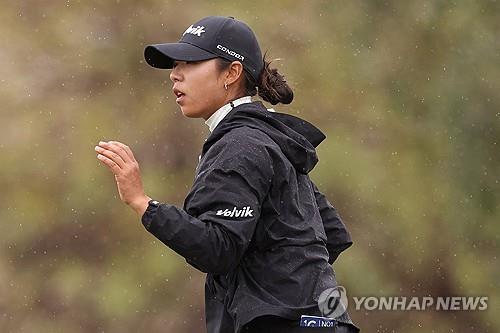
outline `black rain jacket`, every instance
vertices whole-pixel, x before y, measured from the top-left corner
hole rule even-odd
[[[156,208],[149,207],[141,220],[147,230],[166,245],[185,258],[188,263],[199,270],[207,273],[205,287],[205,308],[208,333],[239,332],[246,323],[259,316],[274,315],[299,321],[301,314],[320,315],[317,300],[322,291],[337,285],[332,264],[341,252],[353,244],[344,224],[334,208],[307,175],[318,162],[315,147],[326,138],[321,131],[308,122],[292,115],[268,111],[260,101],[240,105],[232,109],[213,131],[204,144],[193,184],[182,209],[163,203]],[[337,320],[352,324],[347,312]]]

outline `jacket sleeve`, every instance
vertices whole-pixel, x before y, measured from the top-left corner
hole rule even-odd
[[[316,200],[323,223],[327,239],[327,247],[329,254],[329,263],[332,264],[336,260],[340,253],[349,247],[353,244],[351,237],[346,227],[338,213],[334,207],[329,201],[324,194],[320,192],[317,186],[311,181],[313,187]]]
[[[234,141],[226,144],[209,167],[201,168],[187,197],[184,206],[185,210],[169,204],[161,204],[155,209],[147,211],[142,218],[142,222],[146,229],[163,243],[185,258],[187,262],[203,272],[217,274],[226,274],[237,266],[251,240],[260,215],[261,203],[267,194],[272,176],[272,167],[265,150],[254,148],[242,149],[242,142]]]

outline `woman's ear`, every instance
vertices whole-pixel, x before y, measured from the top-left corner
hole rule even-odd
[[[230,85],[238,81],[238,80],[243,74],[243,65],[238,61],[233,61],[227,69],[226,80],[227,85]]]

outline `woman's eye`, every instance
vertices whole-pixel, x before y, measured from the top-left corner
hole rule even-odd
[[[180,63],[183,63],[187,65],[192,64],[196,64],[200,62],[201,61],[174,61],[173,66],[173,68],[177,67]]]

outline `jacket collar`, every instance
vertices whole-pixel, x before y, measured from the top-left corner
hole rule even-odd
[[[224,134],[236,128],[244,126],[260,130],[278,145],[284,154],[299,172],[303,173],[307,173],[314,167],[318,160],[315,149],[326,137],[320,130],[310,123],[302,119],[292,115],[275,112],[269,112],[260,101],[256,101],[233,108],[210,135],[205,142],[202,149],[202,158],[212,145],[224,136]]]
[[[220,122],[233,108],[242,104],[248,103],[252,102],[251,97],[252,96],[244,96],[224,105],[221,107],[210,116],[205,122],[208,126],[211,133]]]

